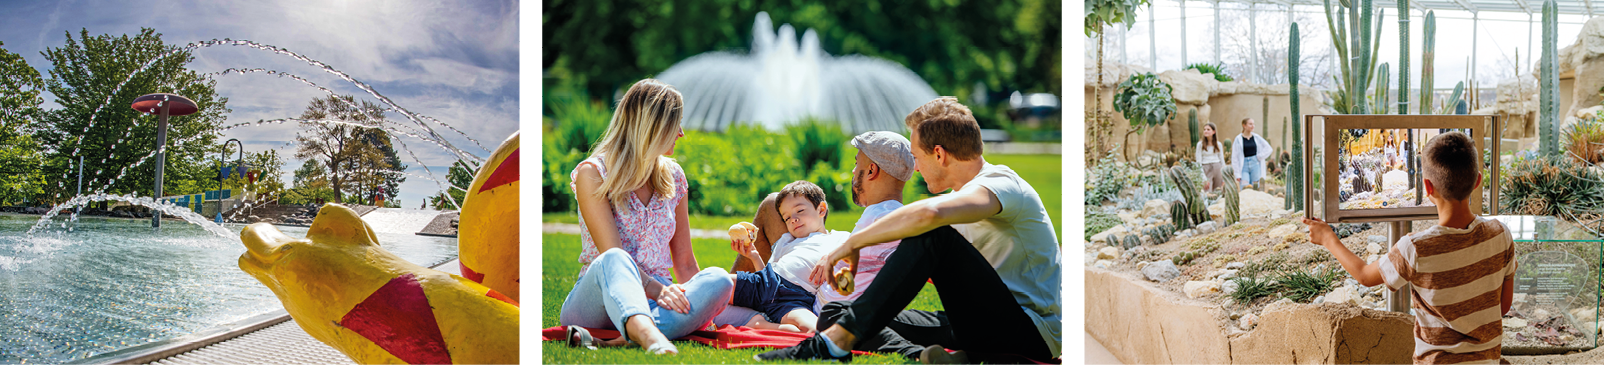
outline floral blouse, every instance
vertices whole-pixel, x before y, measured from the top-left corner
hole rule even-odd
[[[614,209],[613,214],[619,233],[622,248],[646,274],[663,279],[671,278],[672,259],[669,244],[676,231],[676,206],[687,197],[688,184],[682,168],[676,163],[671,163],[674,189],[673,196],[665,198],[654,193],[648,202],[641,202],[635,193],[628,194],[629,210]],[[580,276],[584,275],[592,261],[600,254],[588,229],[581,229],[581,236],[583,248],[578,260],[582,265]],[[593,163],[602,177],[606,177],[606,169],[600,156],[592,156],[579,164]],[[570,175],[570,181],[577,180],[578,167]],[[585,226],[584,217],[582,213],[579,217],[579,225]],[[577,187],[571,182],[569,187],[577,193]]]

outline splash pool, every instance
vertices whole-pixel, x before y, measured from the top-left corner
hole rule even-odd
[[[219,237],[195,225],[172,222],[159,230],[149,228],[149,220],[82,218],[67,232],[54,222],[55,231],[29,237],[24,234],[39,216],[0,215],[0,363],[69,362],[124,348],[186,335],[283,308],[272,292],[237,267],[237,258],[246,251],[236,237]],[[375,233],[385,249],[414,263],[428,267],[457,257],[457,239],[382,232]],[[290,237],[303,237],[307,228],[280,227]],[[223,227],[237,234],[244,226],[232,224]]]

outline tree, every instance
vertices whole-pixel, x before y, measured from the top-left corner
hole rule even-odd
[[[375,128],[358,128],[352,130],[352,134],[359,143],[352,151],[352,178],[348,179],[346,189],[360,193],[354,203],[370,204],[371,200],[381,198],[386,201],[392,201],[399,193],[399,185],[405,181],[404,171],[407,166],[402,164],[387,131]]]
[[[217,152],[216,131],[227,110],[226,99],[215,94],[215,81],[184,67],[194,59],[189,52],[163,42],[160,34],[144,27],[134,36],[91,35],[84,28],[76,40],[68,31],[65,46],[47,49],[41,53],[53,64],[44,87],[62,107],[42,114],[34,138],[47,147],[42,169],[48,180],[76,175],[78,156],[84,156],[84,185],[86,190],[97,190],[118,194],[151,192],[154,172],[154,158],[145,158],[155,153],[156,119],[126,107],[138,96],[158,92],[174,93],[192,99],[201,109],[196,114],[170,117],[164,190],[178,192],[185,186],[194,186],[196,181],[209,181],[212,173],[204,155]],[[61,200],[73,193],[74,186],[67,184],[48,184],[45,192]],[[137,72],[143,65],[154,60],[147,69]],[[126,79],[120,90],[115,88]]]
[[[260,201],[278,197],[284,193],[285,189],[281,177],[284,163],[275,150],[270,149],[262,152],[252,153],[246,153],[245,162],[249,171],[258,171],[256,179],[253,183],[246,178],[234,177],[225,182],[228,187],[241,187],[255,193]]]
[[[381,130],[375,132],[370,130],[381,126],[384,119],[382,107],[365,100],[358,104],[351,95],[315,98],[301,115],[302,119],[338,122],[304,122],[296,138],[298,145],[295,157],[309,160],[318,159],[324,166],[335,201],[345,202],[344,192],[354,186],[360,186],[362,176],[352,177],[365,167],[378,166],[385,162],[380,156],[384,155],[383,146],[389,146],[388,135]],[[350,124],[366,126],[361,128]]]
[[[31,135],[31,130],[36,127],[37,119],[42,113],[40,106],[44,101],[40,94],[44,84],[38,71],[29,66],[21,56],[0,48],[0,203],[13,203],[35,198],[41,193],[45,182],[44,175],[36,168],[44,161],[38,145]]]
[[[305,160],[302,167],[293,172],[292,188],[285,192],[280,199],[281,204],[307,204],[314,203],[321,199],[326,201],[332,197],[332,190],[329,185],[326,172],[322,164],[315,160]]]
[[[463,200],[472,184],[479,166],[459,159],[448,168],[448,182],[452,185],[447,187],[447,192],[441,192],[429,198],[429,205],[437,210],[456,210]],[[455,202],[456,206],[445,200],[448,191],[451,200]]]

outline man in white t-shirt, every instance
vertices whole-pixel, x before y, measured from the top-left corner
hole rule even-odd
[[[756,355],[757,360],[804,359],[851,360],[850,349],[894,322],[929,280],[942,295],[946,328],[937,330],[952,334],[951,346],[937,345],[925,349],[922,360],[930,362],[989,362],[1012,363],[1059,358],[1061,351],[1061,268],[1057,235],[1035,190],[1008,167],[985,162],[978,125],[968,108],[945,96],[919,107],[905,121],[911,131],[915,164],[932,192],[955,191],[909,204],[854,232],[842,246],[821,259],[810,275],[813,283],[828,283],[836,261],[845,260],[856,267],[864,248],[898,239],[902,241],[868,289],[829,327],[796,346]],[[942,347],[951,347],[961,351],[949,354]]]

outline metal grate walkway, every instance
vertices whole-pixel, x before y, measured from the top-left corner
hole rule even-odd
[[[340,352],[313,338],[297,325],[293,319],[225,341],[190,351],[151,363],[167,365],[194,364],[355,364],[352,360]]]

